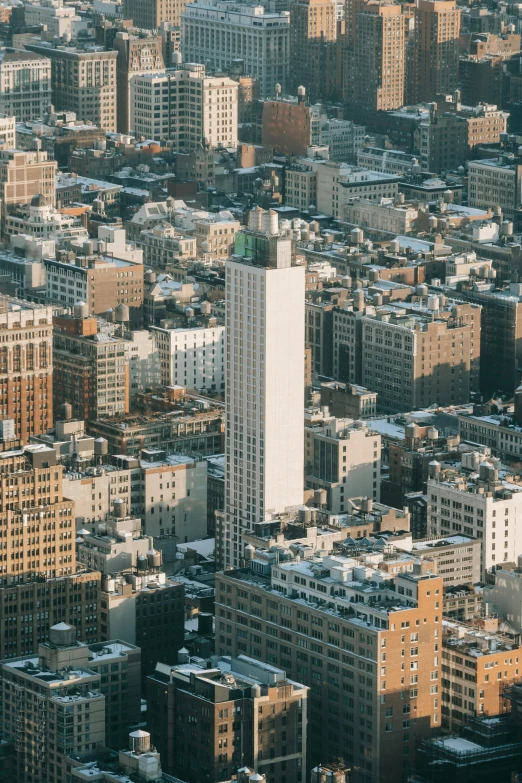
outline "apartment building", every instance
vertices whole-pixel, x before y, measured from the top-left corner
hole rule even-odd
[[[217,654],[250,655],[286,669],[290,677],[310,686],[308,731],[311,765],[343,756],[345,762],[358,768],[358,780],[367,783],[387,780],[400,781],[413,761],[415,742],[421,736],[428,736],[441,722],[440,681],[440,646],[442,642],[442,578],[416,567],[416,572],[393,575],[361,564],[355,559],[333,553],[304,560],[298,558],[277,562],[277,552],[252,548],[245,552],[247,567],[216,575],[216,650]],[[384,585],[391,579],[395,587]]]
[[[48,153],[43,151],[19,151],[15,149],[0,149],[0,202],[2,206],[2,215],[13,210],[16,205],[30,203],[34,196],[40,195],[47,199],[48,203],[54,206],[56,202],[56,185],[55,181],[57,166],[56,160],[48,160]]]
[[[122,337],[116,335],[108,323],[100,329],[97,320],[87,315],[64,315],[54,317],[54,359],[56,372],[60,378],[60,384],[55,384],[53,398],[54,408],[57,412],[64,403],[70,403],[74,418],[84,420],[95,419],[101,416],[111,416],[129,412],[130,388],[129,364],[127,360],[127,341]]]
[[[482,543],[481,560],[481,577],[507,563],[516,563],[522,548],[520,518],[522,503],[522,486],[516,477],[508,476],[504,479],[499,479],[498,470],[492,463],[484,459],[477,464],[481,455],[463,458],[461,470],[443,471],[437,462],[432,467],[432,475],[427,481],[428,509],[428,525],[431,535],[447,535],[451,533],[461,533],[480,539]]]
[[[161,37],[143,33],[138,35],[124,31],[116,32],[113,46],[118,53],[116,68],[117,97],[118,101],[117,110],[117,130],[121,133],[129,133],[132,127],[130,115],[130,88],[131,80],[135,75],[154,72],[159,73],[163,71],[165,66],[163,61]],[[153,136],[146,136],[147,139]]]
[[[296,402],[303,399],[304,353],[304,297],[305,269],[297,262],[293,240],[280,232],[277,213],[256,208],[250,212],[248,229],[236,235],[236,256],[226,262],[226,427],[225,558],[223,566],[237,565],[242,552],[242,535],[263,519],[266,511],[282,512],[287,506],[300,505],[303,500],[303,455],[302,410]]]
[[[0,724],[3,738],[11,742],[14,746],[16,783],[66,783],[66,756],[93,750],[97,744],[105,742],[106,701],[101,689],[101,675],[88,667],[88,647],[75,643],[75,629],[61,623],[51,628],[49,642],[39,645],[38,654],[0,661],[0,685],[4,709],[0,710]]]
[[[459,43],[461,10],[457,6],[456,0],[420,0],[415,10],[415,65],[416,101],[432,102],[438,94],[451,94],[457,89],[459,68]]]
[[[51,94],[51,62],[47,57],[34,53],[19,51],[8,52],[4,50],[0,52],[0,113],[5,116],[16,117],[16,122],[27,122],[42,119],[52,101]]]
[[[225,327],[217,324],[216,319],[211,317],[203,319],[203,323],[187,323],[186,328],[169,328],[167,320],[162,327],[150,327],[155,338],[160,358],[162,384],[166,386],[183,386],[199,390],[224,392],[225,386]]]
[[[442,640],[442,654],[441,677],[442,727],[448,731],[455,732],[465,725],[468,719],[477,715],[493,717],[509,711],[510,705],[503,690],[508,686],[521,680],[522,676],[522,646],[514,639],[498,633],[489,631],[485,628],[461,625],[452,621],[444,621]]]
[[[348,419],[337,418],[327,415],[318,415],[314,408],[305,412],[305,480],[308,488],[327,490],[327,508],[334,513],[341,513],[351,509],[350,499],[354,497],[366,496],[376,501],[380,501],[381,437],[365,423]]]
[[[336,310],[334,314],[334,377],[360,384],[378,393],[378,408],[384,412],[395,413],[428,406],[436,400],[442,406],[468,402],[472,391],[478,390],[480,349],[480,306],[452,301],[442,303],[437,299],[413,304],[402,302],[396,309],[393,305],[376,307],[373,312]]]
[[[350,96],[350,103],[361,112],[387,111],[400,108],[404,103],[405,51],[405,23],[401,6],[393,3],[380,3],[375,0],[352,4],[356,7],[355,20],[355,32],[353,56],[353,66],[347,74]]]
[[[177,150],[195,150],[201,145],[212,148],[237,147],[238,99],[238,83],[225,76],[210,76],[206,74],[205,66],[192,63],[188,63],[171,71],[133,75],[130,81],[130,126],[135,134],[158,140],[170,139]]]
[[[147,683],[151,701],[151,736],[169,773],[193,783],[203,780],[215,783],[228,777],[245,764],[276,783],[296,783],[307,780],[307,724],[306,711],[309,688],[288,678],[284,670],[244,655],[233,657],[219,656],[211,668],[206,667],[201,659],[183,661],[180,665],[159,663]]]
[[[27,50],[48,57],[51,61],[51,74],[52,102],[56,109],[75,112],[77,119],[84,122],[88,120],[101,129],[115,132],[117,128],[117,100],[116,61],[119,54],[114,50],[106,50],[93,44],[87,44],[83,47],[68,45],[55,47],[42,44],[27,44]]]
[[[275,85],[279,83],[284,91],[287,86],[290,63],[290,11],[267,12],[263,6],[238,5],[230,0],[197,0],[187,5],[181,15],[181,48],[184,62],[202,63],[214,72],[226,72],[234,60],[243,59],[245,72],[256,78],[261,98],[274,97]]]
[[[66,307],[74,308],[78,303],[83,303],[90,315],[105,314],[110,308],[115,309],[119,305],[125,305],[129,310],[129,318],[138,318],[138,311],[143,301],[143,286],[144,268],[142,263],[136,263],[107,255],[97,256],[78,256],[75,263],[60,259],[45,259],[44,264],[46,271],[46,296],[48,300]]]

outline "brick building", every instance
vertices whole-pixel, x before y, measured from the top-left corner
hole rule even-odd
[[[287,678],[286,673],[280,669],[244,655],[233,658],[219,658],[213,668],[205,668],[200,658],[193,662],[181,652],[186,661],[179,666],[160,663],[148,681],[151,736],[160,753],[165,770],[191,783],[215,783],[228,778],[242,765],[254,767],[274,783],[297,783],[306,781],[307,722],[306,711],[308,688]]]
[[[14,434],[25,444],[31,435],[41,434],[51,427],[53,422],[52,403],[53,377],[52,322],[52,308],[30,303],[10,297],[0,297],[0,328],[2,332],[0,352],[0,417],[14,421]]]

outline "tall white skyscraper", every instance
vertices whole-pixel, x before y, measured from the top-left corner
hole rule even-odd
[[[243,552],[242,533],[251,530],[255,522],[263,521],[268,512],[277,512],[303,503],[304,439],[303,411],[305,268],[296,262],[293,240],[279,231],[277,213],[256,208],[251,213],[248,229],[236,235],[236,255],[226,264],[226,475],[223,538],[220,547],[224,567],[237,567]]]

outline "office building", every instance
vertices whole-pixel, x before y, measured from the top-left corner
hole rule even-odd
[[[339,418],[319,413],[318,409],[308,409],[305,413],[305,474],[307,487],[313,489],[325,489],[327,494],[326,507],[334,513],[341,513],[350,509],[350,498],[364,496],[380,501],[381,437],[368,426],[359,421]]]
[[[355,15],[355,34],[352,64],[346,76],[349,83],[349,102],[360,113],[373,113],[380,110],[387,111],[400,108],[404,103],[405,51],[405,23],[400,4],[382,3],[373,0],[363,3],[354,3],[357,9]]]
[[[205,66],[189,63],[168,72],[147,73],[132,76],[130,83],[130,126],[135,134],[158,140],[171,140],[176,150],[193,150],[202,146],[212,148],[237,146],[238,102],[238,83],[225,76],[210,76],[206,74]]]
[[[287,673],[311,687],[308,718],[309,756],[312,765],[340,758],[358,770],[358,779],[370,783],[385,779],[400,782],[413,762],[415,746],[421,736],[427,737],[441,724],[440,669],[440,646],[442,642],[442,579],[417,564],[413,573],[389,574],[342,554],[317,554],[310,559],[292,558],[277,561],[276,546],[270,550],[252,547],[245,552],[247,567],[216,575],[216,621],[232,627],[216,639],[216,654],[251,655],[286,669]]]
[[[456,0],[420,0],[415,10],[415,78],[418,101],[431,102],[440,94],[451,94],[457,89],[459,73],[459,42],[461,9],[457,7]]]
[[[462,455],[462,470],[444,471],[438,462],[433,463],[427,485],[427,493],[429,502],[428,523],[430,534],[438,536],[453,533],[462,533],[482,540],[481,565],[481,577],[507,563],[515,564],[522,548],[519,519],[522,500],[522,487],[517,477],[509,476],[499,480],[498,470],[493,463],[484,459],[482,454],[476,452]]]
[[[508,220],[512,220],[521,203],[520,186],[520,164],[508,157],[498,157],[500,158],[483,159],[469,162],[468,179],[468,202],[470,207],[487,208],[493,204],[500,206],[504,217]]]
[[[293,239],[279,233],[277,213],[256,208],[250,212],[249,229],[236,235],[236,255],[226,263],[226,428],[225,559],[221,566],[237,565],[242,551],[242,532],[251,529],[254,522],[262,521],[267,511],[279,512],[303,501],[303,448],[302,413],[298,401],[303,399],[304,351],[304,267],[297,263]]]
[[[185,328],[169,328],[167,320],[162,327],[151,327],[159,352],[161,371],[161,381],[164,386],[183,386],[200,390],[225,392],[225,327],[217,324],[216,319],[208,316],[207,323],[193,324],[189,322]],[[209,310],[211,304],[207,303]]]
[[[290,63],[290,11],[267,12],[262,5],[255,6],[239,5],[229,0],[199,0],[186,5],[181,15],[181,48],[184,62],[202,63],[214,72],[226,72],[235,59],[243,59],[245,72],[257,79],[261,99],[274,96],[276,84],[280,84],[284,92],[287,87]]]
[[[4,220],[4,235],[8,237],[21,234],[35,239],[51,241],[56,245],[68,240],[79,240],[84,241],[88,240],[88,232],[78,217],[61,213],[49,203],[45,196],[39,194],[32,197],[28,205],[21,205],[12,212],[5,215]],[[18,249],[17,243],[12,243],[12,248]],[[54,248],[48,255],[54,255]],[[32,243],[27,243],[29,247],[33,246]]]
[[[480,349],[480,307],[473,304],[458,304],[451,300],[446,304],[441,304],[431,300],[431,308],[436,304],[435,310],[428,310],[428,305],[421,303],[412,306],[403,301],[397,308],[388,306],[367,314],[351,312],[347,309],[336,310],[334,314],[334,377],[361,384],[378,393],[377,404],[379,409],[387,414],[430,406],[434,401],[443,406],[468,402],[471,393],[478,390]]]
[[[306,715],[308,688],[289,679],[284,670],[241,654],[234,658],[219,656],[211,669],[200,659],[190,660],[183,650],[180,665],[159,662],[155,671],[148,679],[148,692],[150,696],[150,728],[152,740],[160,752],[165,769],[171,774],[193,783],[204,780],[214,783],[228,779],[240,766],[255,766],[264,777],[277,783],[306,781],[307,721]]]
[[[51,62],[47,57],[35,53],[19,51],[8,52],[0,50],[0,114],[7,116],[15,116],[17,122],[29,122],[35,120],[42,119],[52,101],[51,94]]]
[[[30,203],[34,196],[41,195],[46,199],[50,205],[54,206],[56,202],[56,185],[55,181],[57,165],[55,160],[49,160],[47,152],[41,151],[30,151],[22,152],[15,149],[0,149],[0,201],[3,215],[13,210],[17,205]]]
[[[130,118],[130,82],[134,75],[153,72],[160,73],[164,68],[161,37],[143,34],[139,35],[123,31],[117,33],[114,42],[114,47],[118,53],[116,65],[116,76],[118,105],[117,106],[117,130],[121,133],[128,133],[132,126]]]
[[[17,438],[23,443],[27,443],[30,436],[41,434],[52,426],[53,360],[52,333],[53,329],[52,308],[4,296],[0,300],[0,326],[3,330],[5,343],[0,349],[0,414],[2,418],[12,420],[14,429],[13,438]]]
[[[99,128],[113,132],[117,130],[117,96],[116,63],[118,53],[113,50],[109,51],[91,44],[84,47],[68,45],[55,47],[31,43],[26,46],[31,51],[49,58],[51,63],[52,102],[56,109],[75,112],[77,119],[84,122],[89,121]]]

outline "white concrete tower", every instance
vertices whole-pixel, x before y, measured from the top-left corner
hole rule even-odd
[[[277,213],[256,208],[251,213],[248,229],[236,235],[236,255],[226,264],[226,458],[225,509],[222,547],[223,567],[237,567],[243,554],[242,531],[251,530],[255,522],[263,521],[268,512],[277,512],[303,503],[304,439],[303,412],[305,268],[296,262],[293,240],[279,232]]]

